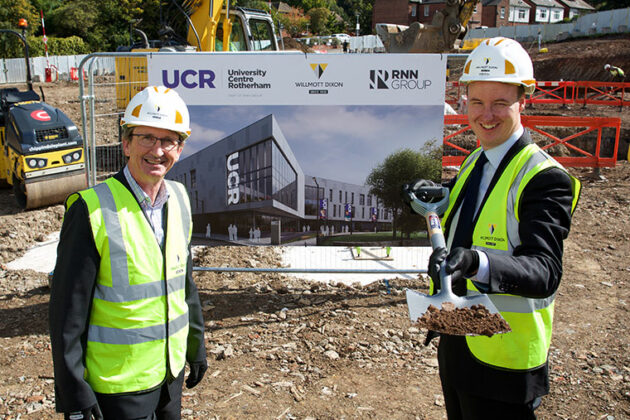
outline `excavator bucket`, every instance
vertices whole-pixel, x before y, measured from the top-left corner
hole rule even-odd
[[[380,23],[376,24],[376,31],[383,43],[385,50],[389,53],[437,53],[446,52],[455,48],[455,41],[465,33],[467,25],[479,0],[446,0],[446,6],[435,14],[430,24],[415,22],[408,26]]]

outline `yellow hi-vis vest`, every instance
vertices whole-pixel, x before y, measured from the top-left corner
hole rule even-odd
[[[185,288],[188,253],[192,225],[189,201],[184,187],[177,182],[164,181],[169,193],[165,243],[163,252],[146,217],[132,193],[116,179],[110,178],[103,183],[79,193],[87,205],[94,240],[101,259],[93,297],[88,330],[85,378],[95,392],[108,394],[125,393],[152,389],[164,382],[169,372],[175,378],[184,367],[189,324],[188,309],[185,299]]]
[[[511,327],[511,332],[490,337],[482,336],[466,336],[467,346],[475,358],[488,365],[513,370],[531,370],[545,365],[551,340],[555,294],[547,298],[541,299],[527,298],[509,294],[489,294],[488,296]],[[519,202],[524,188],[535,175],[550,168],[565,169],[551,157],[534,144],[529,144],[514,156],[501,175],[481,209],[473,231],[472,248],[488,253],[509,256],[513,254],[514,248],[521,243],[518,231],[519,217]],[[443,218],[448,218],[467,179],[481,151],[477,148],[463,163],[450,196],[449,206]],[[580,193],[580,182],[569,174],[573,185],[573,199],[571,213],[575,210]],[[467,283],[467,295],[471,296],[481,293],[468,278]]]

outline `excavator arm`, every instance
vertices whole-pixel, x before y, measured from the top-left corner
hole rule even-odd
[[[445,8],[436,12],[430,25],[414,22],[409,27],[398,25],[376,23],[376,30],[384,45],[387,52],[392,53],[435,53],[446,52],[453,49],[455,42],[466,30],[469,21],[479,0],[446,0]]]

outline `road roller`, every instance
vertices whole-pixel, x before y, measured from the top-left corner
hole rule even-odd
[[[39,95],[32,90],[20,91],[15,88],[0,89],[0,170],[0,182],[14,189],[14,193],[19,205],[27,210],[53,204],[62,203],[69,194],[87,187],[87,180],[83,147],[83,140],[75,124],[60,110],[40,100]]]
[[[31,209],[53,204],[62,203],[69,194],[87,187],[87,177],[83,144],[83,140],[75,124],[60,110],[48,104],[33,90],[27,44],[24,36],[12,30],[0,30],[17,35],[24,42],[27,73],[27,89],[22,91],[15,87],[0,89],[0,186],[12,187],[18,203],[22,208]]]

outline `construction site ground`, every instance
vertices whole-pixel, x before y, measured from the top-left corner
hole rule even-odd
[[[435,345],[423,346],[425,331],[409,323],[403,288],[427,291],[427,279],[389,281],[389,287],[378,281],[366,286],[311,282],[277,274],[235,273],[197,273],[195,277],[203,306],[209,369],[202,383],[192,390],[184,390],[183,419],[344,419],[361,418],[388,419],[446,419],[438,372]],[[573,168],[569,170],[582,181],[583,189],[565,248],[563,277],[556,299],[553,339],[550,353],[551,391],[537,412],[540,419],[574,419],[617,420],[630,418],[630,337],[627,331],[630,299],[630,165],[625,157],[612,169]],[[0,397],[0,419],[61,419],[54,411],[53,374],[48,326],[49,291],[46,274],[30,270],[8,270],[5,265],[60,229],[63,213],[62,205],[24,212],[17,206],[10,190],[0,190]],[[605,42],[583,41],[547,45],[549,54],[534,54],[536,68],[548,68],[554,59],[568,71],[584,72],[601,66],[612,57],[625,57],[626,62],[612,63],[630,70],[630,39],[610,39]],[[195,266],[267,267],[279,264],[277,247],[209,247],[198,251]],[[550,105],[526,111],[533,114],[621,117],[622,139],[627,149],[630,109],[573,106],[565,109]],[[74,121],[80,122],[77,85],[72,83],[44,84],[47,101],[67,112]],[[555,80],[542,71],[536,75],[541,80]]]

